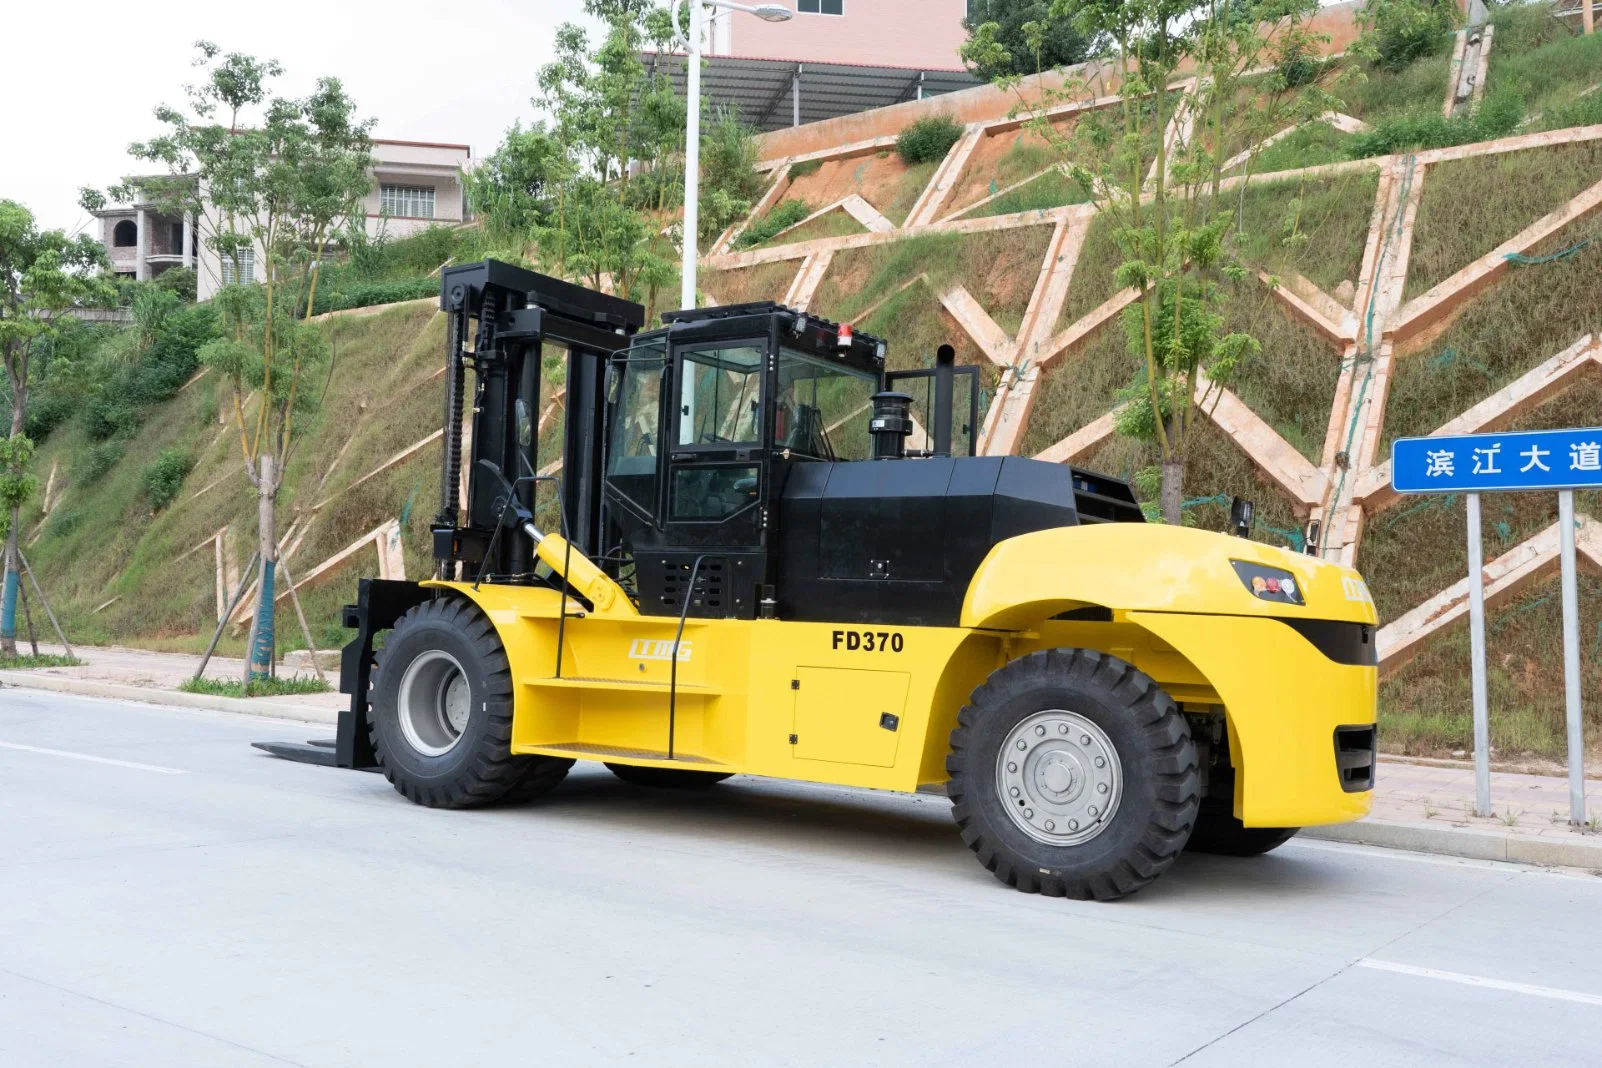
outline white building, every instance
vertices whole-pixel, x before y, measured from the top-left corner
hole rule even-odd
[[[374,187],[361,204],[368,236],[404,237],[434,225],[459,225],[469,219],[462,172],[472,163],[469,145],[375,139],[372,146]],[[159,212],[152,204],[141,202],[111,206],[94,213],[100,220],[101,238],[116,275],[143,281],[176,266],[197,269],[197,299],[205,300],[233,280],[233,261],[224,262],[208,244],[204,219],[183,218]],[[243,281],[253,281],[260,249],[248,251],[239,266]]]

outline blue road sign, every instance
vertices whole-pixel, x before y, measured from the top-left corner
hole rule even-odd
[[[1398,438],[1392,445],[1392,486],[1400,493],[1524,491],[1602,488],[1602,427],[1561,430],[1480,434],[1449,437]]]

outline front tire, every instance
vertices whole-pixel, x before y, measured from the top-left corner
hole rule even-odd
[[[622,781],[633,785],[652,788],[682,790],[699,790],[706,789],[730,777],[730,773],[724,773],[612,763],[605,763],[606,768]]]
[[[555,788],[574,761],[542,756],[515,756],[510,752],[513,712],[513,685],[509,663],[493,624],[476,605],[459,598],[444,598],[414,607],[397,621],[377,659],[371,699],[370,736],[379,765],[398,793],[419,804],[439,808],[462,808],[528,800]]]
[[[1151,678],[1124,661],[1092,650],[1056,649],[1029,654],[998,669],[972,694],[951,736],[948,791],[963,840],[998,879],[1020,891],[1107,901],[1133,893],[1158,877],[1182,852],[1196,817],[1200,785],[1196,750],[1185,717]]]

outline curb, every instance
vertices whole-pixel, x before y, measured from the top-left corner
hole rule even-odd
[[[338,711],[268,698],[243,699],[56,676],[34,675],[24,671],[0,671],[0,686],[57,692],[81,696],[108,698],[142,703],[217,711],[269,718],[286,719],[331,726],[337,724]]]
[[[1510,834],[1467,827],[1454,827],[1418,822],[1368,819],[1349,823],[1304,828],[1298,837],[1391,848],[1474,859],[1598,870],[1602,868],[1602,835],[1574,834],[1570,840],[1559,840],[1535,836]]]

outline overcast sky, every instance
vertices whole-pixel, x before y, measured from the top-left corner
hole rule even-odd
[[[419,0],[280,0],[266,5],[197,0],[37,2],[3,2],[7,60],[0,66],[0,98],[8,103],[0,154],[0,199],[19,200],[36,214],[42,226],[72,229],[91,221],[76,205],[79,186],[104,187],[138,168],[125,147],[159,132],[151,111],[161,102],[181,104],[183,84],[193,80],[193,42],[207,38],[223,48],[279,60],[286,72],[276,85],[280,94],[303,95],[320,75],[340,76],[364,115],[376,117],[379,137],[468,143],[477,157],[491,151],[513,119],[530,120],[536,72],[550,58],[555,26],[564,21],[583,21],[582,0],[488,0],[444,4]]]

